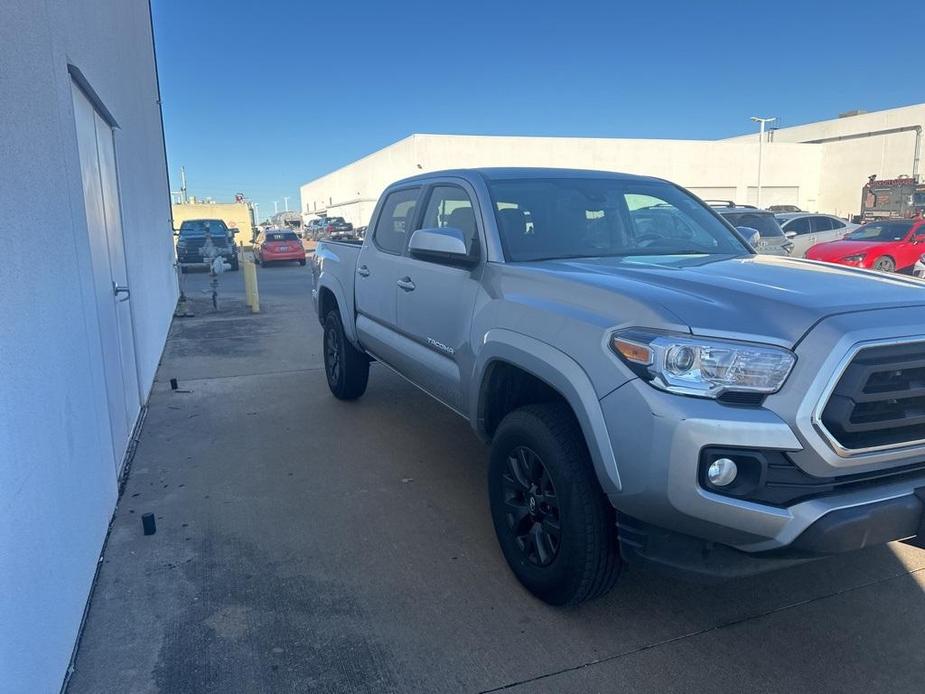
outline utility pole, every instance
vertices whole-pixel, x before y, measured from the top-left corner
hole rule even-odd
[[[750,120],[759,123],[759,142],[758,165],[757,183],[756,206],[761,208],[761,185],[762,165],[763,145],[765,137],[765,125],[778,119],[776,117],[766,118],[753,116]]]
[[[254,210],[255,224],[259,224],[260,223],[259,214],[259,203],[253,202],[255,203],[252,203]]]
[[[289,196],[284,196],[284,201],[285,211],[288,212],[289,210],[289,206],[288,199],[289,201]]]
[[[187,191],[187,184],[186,180],[185,167],[181,166],[180,176],[181,178],[180,197],[180,201],[184,203],[188,202]]]
[[[278,205],[279,201],[275,200],[273,201],[274,207],[274,215],[278,214]]]

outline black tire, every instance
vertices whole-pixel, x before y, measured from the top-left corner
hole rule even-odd
[[[598,484],[581,430],[568,406],[560,402],[526,406],[508,414],[499,425],[491,446],[489,470],[489,494],[492,517],[501,549],[515,576],[535,596],[552,605],[575,604],[604,595],[615,585],[621,568],[614,511]],[[522,482],[530,475],[518,475],[514,468],[534,470],[536,460],[542,470],[529,488]],[[555,541],[554,527],[558,527],[558,541]]]
[[[367,388],[369,369],[369,362],[364,353],[358,350],[348,341],[344,332],[338,310],[333,308],[326,316],[324,326],[324,357],[325,371],[329,387],[333,395],[339,399],[352,400],[359,398]]]
[[[300,260],[298,262],[300,266],[305,266],[306,264],[306,260],[304,259]]]
[[[871,268],[877,271],[891,273],[896,271],[896,264],[893,258],[886,255],[876,259]]]
[[[188,269],[188,268],[182,265],[180,267],[181,274],[186,274]]]

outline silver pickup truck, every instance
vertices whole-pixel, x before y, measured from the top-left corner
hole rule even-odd
[[[545,169],[478,169],[430,173],[399,181],[383,192],[363,244],[321,242],[313,259],[313,299],[324,330],[324,359],[329,388],[338,399],[357,399],[366,389],[370,360],[389,367],[465,418],[490,447],[487,491],[500,549],[519,580],[535,595],[552,604],[576,603],[602,594],[614,585],[624,561],[645,561],[687,576],[723,579],[920,534],[925,506],[925,285],[917,279],[754,253],[744,234],[684,189],[663,180],[604,172]]]

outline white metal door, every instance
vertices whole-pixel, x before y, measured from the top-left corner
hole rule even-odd
[[[114,145],[112,129],[77,85],[72,85],[78,143],[90,246],[94,291],[97,308],[115,466],[120,466],[141,406],[141,400],[136,363],[134,333],[131,311],[129,287],[126,268]]]

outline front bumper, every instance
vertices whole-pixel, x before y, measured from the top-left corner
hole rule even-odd
[[[925,446],[858,454],[841,451],[821,432],[813,415],[846,354],[856,345],[879,339],[900,339],[901,330],[925,332],[925,309],[918,307],[865,312],[862,322],[847,314],[826,319],[797,347],[798,363],[781,393],[768,397],[762,406],[733,406],[710,400],[668,394],[638,380],[631,381],[601,399],[601,406],[618,463],[621,490],[606,490],[614,506],[628,519],[649,529],[643,535],[654,539],[661,533],[688,538],[698,544],[717,543],[738,554],[793,560],[788,551],[802,557],[846,551],[918,534],[923,510],[920,490],[925,489],[925,470],[915,467],[901,474],[892,472],[925,463]],[[699,475],[701,450],[711,447],[782,452],[805,474],[833,480],[890,472],[867,482],[847,484],[787,505],[771,505],[709,491]]]
[[[813,523],[788,546],[764,552],[745,552],[730,547],[650,525],[622,514],[618,522],[621,553],[625,560],[652,565],[688,579],[708,582],[757,574],[802,563],[830,554],[854,550],[914,536],[925,537],[925,487],[914,494],[837,510],[825,515]]]

